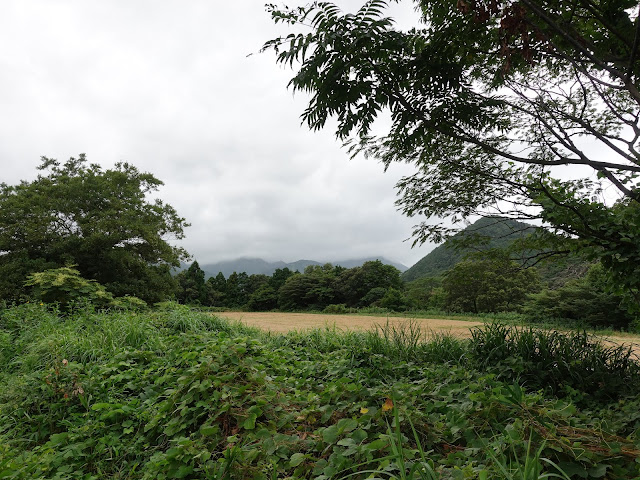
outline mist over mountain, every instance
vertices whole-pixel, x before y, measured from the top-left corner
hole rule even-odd
[[[383,257],[370,257],[358,259],[350,259],[331,262],[322,262],[303,259],[288,263],[283,261],[270,262],[260,258],[250,258],[244,257],[236,259],[206,264],[200,264],[200,268],[204,271],[206,277],[216,276],[220,271],[227,278],[234,272],[245,272],[250,275],[253,274],[262,274],[270,276],[278,269],[288,268],[293,271],[303,271],[308,265],[322,265],[326,263],[342,266],[346,268],[353,268],[361,265],[368,261],[380,260],[384,264],[391,265],[403,272],[409,268],[402,264],[388,260]]]

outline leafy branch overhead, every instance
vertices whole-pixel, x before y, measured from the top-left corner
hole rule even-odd
[[[329,117],[337,119],[336,134],[354,155],[360,153],[377,158],[387,166],[394,162],[414,163],[417,173],[400,180],[398,207],[408,216],[449,217],[455,224],[472,215],[501,215],[519,219],[542,220],[553,232],[570,239],[581,252],[601,258],[624,290],[637,291],[640,278],[629,279],[629,265],[640,260],[640,219],[638,183],[640,155],[638,151],[640,91],[637,78],[640,73],[638,4],[631,0],[593,2],[589,0],[458,0],[417,0],[416,28],[402,32],[386,14],[387,1],[371,0],[355,13],[344,13],[336,5],[323,1],[289,10],[267,5],[275,23],[285,23],[299,31],[268,41],[263,49],[276,51],[278,63],[297,66],[289,87],[311,94],[301,119],[312,129],[324,128]],[[457,229],[424,222],[415,227],[415,242],[441,241]],[[374,135],[374,123],[384,111],[390,113],[391,123],[382,135]]]

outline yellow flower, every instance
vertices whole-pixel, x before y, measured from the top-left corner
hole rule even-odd
[[[363,407],[360,409],[360,413],[363,414],[365,414],[369,412],[369,409],[365,407]]]
[[[382,411],[388,411],[392,409],[393,409],[394,405],[392,399],[388,398],[387,398],[382,406]]]

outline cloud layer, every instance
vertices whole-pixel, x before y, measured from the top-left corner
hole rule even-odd
[[[41,154],[63,160],[84,151],[91,161],[107,167],[124,160],[152,173],[166,183],[158,194],[191,223],[184,245],[201,263],[246,256],[289,261],[305,258],[324,260],[380,255],[411,266],[432,247],[411,250],[406,240],[417,220],[404,218],[394,207],[396,180],[412,171],[407,165],[395,165],[386,173],[374,160],[350,159],[329,130],[310,133],[298,120],[306,99],[285,89],[291,72],[276,65],[272,53],[256,54],[263,42],[282,33],[272,23],[261,1],[215,2],[200,0],[73,1],[5,0],[0,21],[0,103],[4,109],[0,121],[0,159],[3,169],[2,181],[13,183],[34,178]],[[347,9],[357,8],[359,1],[337,2]],[[398,15],[412,18],[407,8]]]

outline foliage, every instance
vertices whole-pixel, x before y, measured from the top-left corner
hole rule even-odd
[[[514,218],[540,218],[554,235],[538,234],[551,253],[571,250],[602,261],[614,285],[637,306],[640,275],[635,267],[640,261],[640,215],[638,131],[640,57],[637,53],[640,24],[635,0],[593,2],[586,0],[498,0],[489,2],[415,1],[422,25],[403,32],[385,14],[386,0],[368,0],[355,14],[345,14],[331,2],[315,2],[296,8],[268,7],[274,20],[303,30],[267,42],[263,48],[275,50],[279,64],[300,64],[289,84],[294,90],[309,93],[309,102],[301,117],[312,129],[324,128],[329,118],[334,116],[336,136],[350,146],[352,154],[363,152],[388,164],[407,161],[416,165],[416,173],[399,181],[399,206],[408,216],[447,217],[455,224],[471,216],[501,214]],[[423,222],[414,229],[416,241],[441,241],[456,230],[444,222]],[[381,136],[374,136],[374,121],[384,113],[389,112],[392,125]]]
[[[376,304],[383,308],[388,309],[392,311],[401,311],[406,309],[406,302],[404,297],[401,291],[395,288],[391,288],[387,289],[383,296]]]
[[[543,319],[567,319],[581,322],[590,327],[611,327],[617,329],[628,329],[637,316],[632,315],[622,306],[623,300],[621,296],[607,290],[607,280],[605,276],[603,267],[599,264],[594,264],[584,278],[568,282],[563,286],[554,290],[546,289],[538,293],[532,294],[524,305],[523,312],[532,321],[539,321]]]
[[[445,305],[442,300],[441,278],[427,277],[423,277],[407,283],[405,287],[405,294],[408,304],[413,308],[419,310],[426,310],[430,308],[441,308]]]
[[[215,277],[211,277],[207,279],[206,284],[207,296],[207,300],[205,304],[211,306],[220,306],[226,303],[226,280],[221,271]]]
[[[70,266],[34,273],[28,276],[25,285],[33,288],[33,297],[46,303],[57,303],[64,309],[80,302],[85,302],[102,307],[107,307],[113,305],[114,301],[113,295],[106,291],[104,287],[95,281],[82,278],[79,271]]]
[[[330,304],[325,307],[322,312],[324,313],[333,314],[344,314],[349,313],[349,309],[347,308],[346,304]]]
[[[179,273],[176,277],[178,285],[178,292],[177,297],[180,302],[187,303],[194,303],[205,304],[207,301],[207,291],[205,283],[205,273],[200,267],[197,261],[194,261],[189,267],[189,268]]]
[[[623,395],[637,392],[640,387],[640,366],[634,359],[633,353],[629,347],[617,346],[605,346],[584,332],[573,331],[567,334],[539,329],[511,327],[499,324],[489,324],[485,328],[472,330],[470,353],[476,363],[497,373],[499,377],[509,381],[520,381],[531,390],[545,389],[555,394],[569,393],[573,389],[587,394],[594,399],[615,399]]]
[[[252,311],[269,311],[277,308],[278,304],[278,295],[275,289],[269,285],[263,285],[248,298],[247,308]]]
[[[249,298],[249,276],[244,272],[239,273],[233,272],[226,281],[225,300],[228,306],[236,308],[244,306],[247,302]]]
[[[360,267],[356,267],[344,271],[339,280],[339,289],[347,305],[353,307],[370,305],[384,296],[387,290],[391,288],[398,289],[402,289],[402,283],[399,270],[392,266],[383,264],[379,259],[375,261],[367,261]],[[380,289],[381,294],[376,294],[370,295],[373,289]]]
[[[159,200],[149,201],[146,196],[156,191],[163,183],[150,174],[138,171],[133,165],[119,162],[113,169],[102,170],[97,164],[89,164],[83,154],[62,164],[55,160],[43,157],[39,170],[46,172],[30,182],[24,181],[17,185],[0,184],[0,253],[0,295],[5,299],[18,299],[23,292],[22,285],[28,274],[75,264],[82,277],[99,282],[115,296],[134,295],[151,302],[159,301],[173,293],[174,285],[170,272],[170,266],[177,266],[180,259],[186,258],[186,251],[168,244],[167,238],[182,238],[185,222],[172,207]]]
[[[342,270],[335,270],[329,263],[321,267],[310,266],[306,268],[304,273],[291,275],[279,290],[278,295],[278,305],[281,310],[301,310],[306,309],[321,310],[330,304],[335,303],[338,296],[335,280],[337,273]]]
[[[493,250],[505,250],[514,244],[514,242],[535,232],[537,228],[529,224],[502,217],[488,217],[479,219],[437,247],[402,274],[402,279],[407,282],[424,277],[438,277],[471,254],[477,254],[482,251]],[[526,258],[520,263],[526,263]]]
[[[331,330],[271,337],[174,304],[164,304],[164,310],[141,315],[131,312],[99,313],[81,310],[63,320],[54,312],[33,304],[0,310],[0,332],[9,334],[15,347],[0,367],[0,475],[5,478],[28,479],[60,478],[71,479],[108,478],[151,479],[162,478],[304,479],[370,478],[373,471],[381,478],[477,479],[500,478],[529,478],[521,475],[532,470],[546,476],[564,471],[582,478],[634,478],[640,474],[637,464],[640,420],[637,395],[619,403],[592,404],[583,412],[570,402],[529,391],[475,367],[463,341],[441,336],[422,343],[423,333],[410,325],[403,329],[382,326],[378,332],[338,332]]]
[[[528,294],[536,290],[538,286],[538,279],[534,269],[522,269],[516,264],[505,258],[496,258],[485,260],[469,260],[458,263],[445,275],[442,285],[445,296],[445,308],[455,311],[476,313],[483,312],[513,311],[518,309],[524,302]]]

